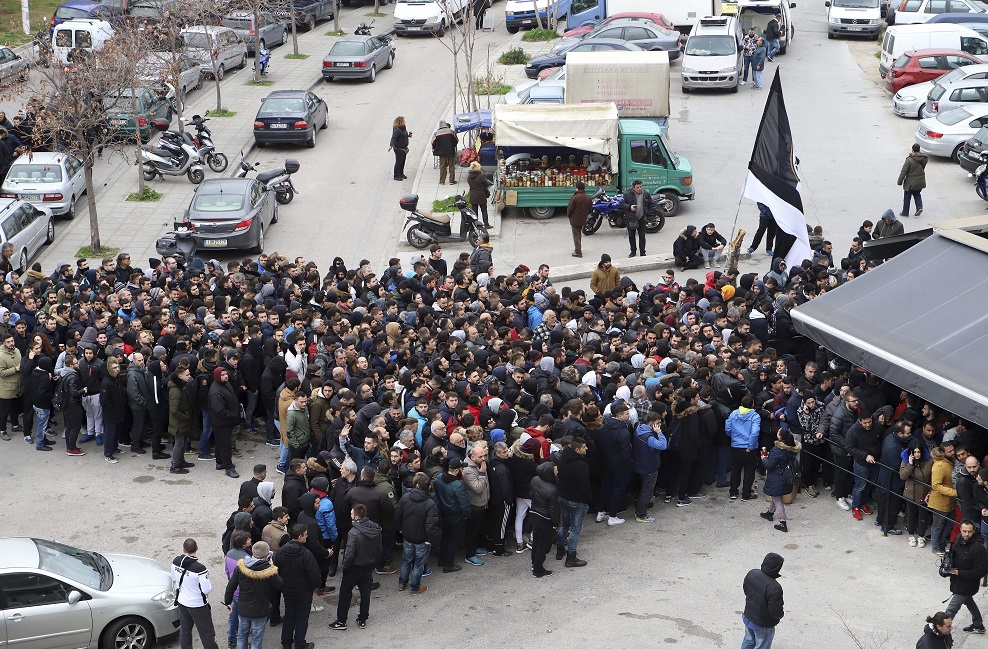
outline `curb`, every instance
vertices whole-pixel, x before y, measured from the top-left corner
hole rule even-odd
[[[641,272],[665,269],[674,265],[675,259],[670,257],[649,256],[645,257],[630,258],[619,263],[614,264],[622,273]],[[586,263],[575,264],[564,266],[552,266],[551,271],[551,280],[556,281],[566,281],[589,278],[596,267],[596,263],[588,262],[592,264],[588,269]]]

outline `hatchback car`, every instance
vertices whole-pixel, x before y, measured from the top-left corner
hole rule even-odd
[[[197,25],[188,27],[182,30],[181,37],[187,48],[187,54],[200,62],[203,72],[220,80],[224,78],[226,72],[234,68],[243,69],[247,63],[247,47],[234,30],[226,27]]]
[[[387,37],[368,35],[350,35],[342,38],[336,42],[324,59],[322,65],[322,76],[327,82],[339,78],[361,78],[374,83],[378,69],[392,69],[395,57],[395,48],[392,41]]]
[[[273,92],[261,100],[261,106],[256,115],[253,127],[255,143],[260,148],[269,143],[305,143],[308,148],[315,147],[317,130],[324,129],[328,126],[328,107],[324,100],[311,92],[300,90],[282,90]]]
[[[148,142],[153,132],[152,122],[156,120],[164,120],[170,123],[172,118],[171,104],[165,97],[146,88],[124,88],[109,94],[104,100],[110,128],[115,139],[131,139],[137,136],[144,143]]]
[[[138,72],[142,80],[146,81],[153,87],[159,87],[160,83],[164,80],[182,90],[183,96],[193,89],[200,89],[203,84],[204,75],[199,61],[183,56],[176,58],[171,53],[163,52],[150,52],[138,64]],[[178,83],[174,82],[174,77],[177,71]]]
[[[226,16],[221,22],[221,26],[231,28],[245,44],[248,52],[253,55],[258,38],[262,50],[275,45],[282,45],[286,43],[289,31],[286,23],[287,17],[282,19],[269,12],[260,12],[260,28],[255,24],[253,12],[241,11]]]
[[[190,223],[193,228],[193,236],[199,248],[218,249],[248,249],[254,252],[263,252],[265,233],[270,225],[278,221],[277,203],[273,192],[266,189],[263,183],[253,178],[212,178],[204,181],[197,187],[183,220]]]
[[[631,18],[600,25],[581,37],[563,39],[551,49],[549,53],[559,53],[571,49],[576,41],[587,39],[613,39],[631,42],[644,50],[655,51],[659,50],[668,52],[670,61],[680,56],[681,34],[677,31],[665,28],[640,19]]]
[[[926,98],[935,85],[946,85],[963,80],[988,79],[988,64],[978,64],[959,67],[931,81],[906,86],[894,95],[893,102],[893,110],[897,115],[905,117],[927,117],[929,114],[922,114],[925,108]]]
[[[13,244],[14,250],[13,260],[17,261],[16,268],[26,271],[29,263],[39,251],[43,245],[54,241],[54,218],[49,210],[18,199],[0,198],[0,242]],[[11,641],[8,635],[8,646]],[[0,558],[1,565],[4,558]]]
[[[630,41],[592,38],[572,42],[570,49],[554,54],[547,54],[534,57],[530,60],[525,69],[526,76],[530,79],[536,79],[540,72],[547,68],[559,68],[565,64],[566,56],[570,51],[577,52],[620,50],[631,50],[638,51],[642,49]]]
[[[86,192],[86,188],[82,161],[74,155],[60,152],[35,152],[19,156],[11,165],[0,191],[0,197],[19,199],[49,210],[54,216],[63,216],[70,219],[75,217],[77,209],[77,202]]]
[[[924,110],[924,117],[930,117],[942,112],[946,112],[967,104],[988,102],[988,80],[981,79],[956,81],[950,84],[935,84],[928,94]]]
[[[894,94],[905,86],[932,80],[952,70],[963,66],[981,64],[981,60],[974,56],[958,50],[925,49],[909,51],[899,56],[885,75],[884,84],[886,90]]]
[[[0,83],[10,80],[16,80],[23,81],[27,80],[30,69],[30,65],[28,59],[22,57],[9,48],[0,46]]]
[[[902,0],[890,8],[886,15],[887,25],[919,24],[925,23],[935,15],[947,13],[985,13],[988,7],[977,0]]]
[[[930,155],[957,160],[959,151],[965,142],[974,136],[983,126],[988,125],[988,104],[971,104],[933,117],[921,119],[915,137],[915,142],[920,145],[921,151]]]
[[[657,13],[635,12],[624,12],[614,14],[595,25],[585,25],[563,32],[563,38],[577,37],[588,33],[596,28],[609,24],[617,20],[628,19],[635,19],[661,27],[670,30],[675,30],[675,27],[670,20],[662,14]]]
[[[977,133],[963,144],[957,154],[957,159],[962,169],[972,174],[983,162],[980,156],[988,150],[988,127],[982,127]]]
[[[169,572],[154,560],[134,555],[85,551],[56,542],[29,538],[0,538],[0,602],[6,622],[7,646],[44,649],[149,649],[157,639],[175,634],[180,625],[174,585]]]

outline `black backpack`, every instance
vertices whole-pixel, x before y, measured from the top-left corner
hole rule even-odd
[[[67,387],[68,381],[64,377],[58,381],[57,381],[52,400],[52,407],[54,411],[62,411],[68,403],[70,396]]]
[[[799,483],[802,474],[800,462],[796,456],[782,469],[782,476],[786,483],[792,485]]]

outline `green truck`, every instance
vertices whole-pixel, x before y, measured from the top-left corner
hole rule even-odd
[[[676,154],[654,121],[618,117],[616,104],[610,103],[588,103],[576,105],[496,105],[493,112],[497,165],[494,175],[494,198],[499,210],[508,207],[525,209],[532,218],[548,219],[569,202],[576,181],[584,181],[590,194],[603,186],[609,193],[628,190],[634,180],[641,179],[649,192],[664,195],[672,203],[664,214],[671,217],[680,211],[681,201],[694,199],[692,168],[687,159]]]

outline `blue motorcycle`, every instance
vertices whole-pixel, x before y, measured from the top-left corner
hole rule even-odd
[[[592,235],[599,230],[605,216],[611,228],[626,229],[626,211],[621,207],[622,197],[619,193],[609,197],[603,187],[592,196],[592,211],[582,229],[583,234]],[[671,208],[671,202],[659,193],[653,197],[652,204],[647,207],[645,219],[645,229],[647,233],[657,233],[664,227],[665,219],[665,212]]]
[[[266,48],[260,48],[258,55],[258,63],[259,71],[261,76],[267,76],[267,72],[270,60],[270,51]]]

